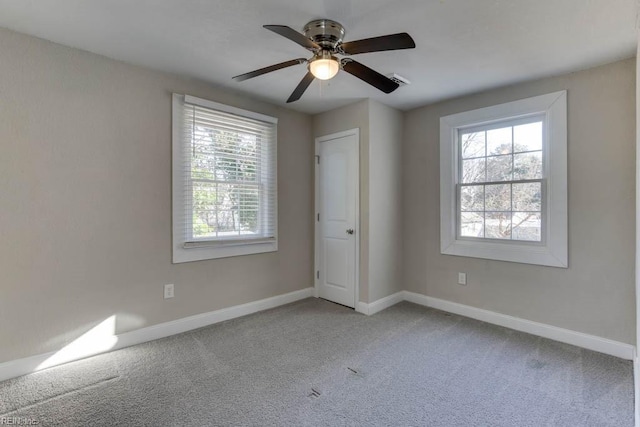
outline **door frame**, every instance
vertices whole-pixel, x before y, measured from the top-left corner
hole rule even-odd
[[[321,143],[327,141],[347,136],[356,136],[356,186],[355,190],[356,198],[354,231],[355,229],[355,258],[354,273],[355,287],[354,311],[358,307],[360,290],[360,226],[360,135],[359,128],[355,128],[348,130],[326,135],[315,138],[315,144],[314,167],[315,171],[314,186],[314,267],[313,275],[314,279],[314,297],[319,298],[319,287],[320,283],[318,273],[320,270],[321,265],[320,261],[322,228],[321,223],[318,219],[321,207],[320,188],[320,153]]]

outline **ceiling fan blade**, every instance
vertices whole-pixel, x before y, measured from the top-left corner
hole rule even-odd
[[[263,27],[280,35],[308,49],[313,50],[318,50],[322,48],[317,44],[297,31],[287,26],[277,25],[264,25]]]
[[[344,53],[350,55],[371,52],[415,48],[416,46],[414,41],[408,33],[399,33],[390,35],[383,36],[342,43],[340,47]]]
[[[241,75],[235,76],[232,79],[240,82],[248,79],[262,75],[267,73],[285,68],[296,65],[302,64],[307,62],[307,60],[303,58],[299,58],[297,59],[291,60],[249,72]]]
[[[286,102],[289,103],[296,101],[301,98],[301,97],[305,91],[314,79],[315,78],[311,72],[308,72],[295,89],[289,98]]]
[[[348,59],[342,59],[342,66],[343,70],[362,80],[387,94],[392,92],[400,86],[397,83],[372,69],[358,62]]]

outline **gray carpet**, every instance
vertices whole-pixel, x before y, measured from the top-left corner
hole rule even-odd
[[[321,300],[309,299],[293,304],[183,334],[109,353],[0,383],[0,417],[24,417],[39,421],[40,426],[271,426],[580,426],[633,426],[632,362],[404,302],[368,318],[344,307]]]

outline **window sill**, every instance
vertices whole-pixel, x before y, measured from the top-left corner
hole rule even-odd
[[[566,257],[566,251],[558,253],[556,253],[547,246],[543,246],[527,244],[520,244],[512,242],[484,242],[461,240],[455,240],[442,245],[441,252],[442,254],[495,260],[547,266],[555,267],[568,268],[568,263]]]
[[[270,241],[268,242],[260,242],[244,243],[229,245],[214,245],[194,246],[185,248],[183,243],[179,243],[174,246],[173,259],[174,264],[187,262],[247,255],[274,252],[278,250],[277,241]]]

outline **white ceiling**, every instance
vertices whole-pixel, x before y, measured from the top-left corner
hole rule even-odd
[[[400,109],[407,109],[450,97],[508,84],[585,68],[633,56],[636,50],[636,0],[257,0],[0,0],[0,26],[131,63],[189,76],[282,105],[307,71],[302,64],[239,83],[231,80],[232,76],[291,59],[310,56],[309,52],[289,40],[262,28],[264,24],[287,25],[299,31],[311,19],[330,18],[346,26],[346,41],[407,31],[416,41],[417,49],[357,55],[353,58],[383,74],[398,73],[413,82],[388,96],[344,72],[327,82],[314,81],[302,98],[288,107],[314,114],[368,97]]]

